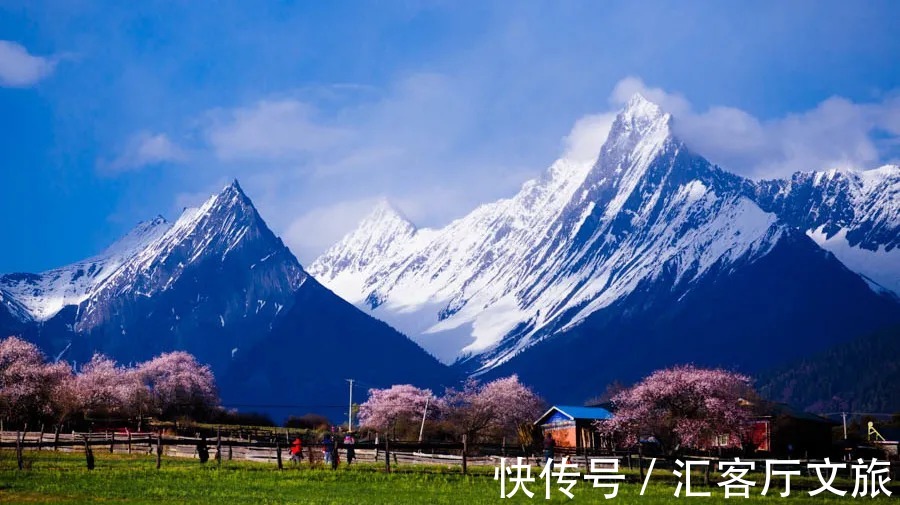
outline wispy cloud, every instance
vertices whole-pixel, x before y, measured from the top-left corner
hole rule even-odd
[[[505,150],[495,137],[478,135],[480,115],[469,92],[451,77],[434,71],[404,75],[383,89],[345,84],[301,89],[228,108],[213,108],[183,121],[183,127],[160,135],[172,149],[150,157],[139,140],[150,141],[157,136],[144,133],[133,137],[119,156],[97,168],[113,175],[163,161],[190,164],[194,169],[182,173],[204,174],[197,188],[224,175],[239,178],[269,223],[304,261],[309,261],[357,223],[377,197],[385,196],[398,203],[419,225],[437,225],[459,216],[484,201],[513,193],[529,175],[539,174],[541,164],[530,165],[522,161],[530,155],[529,146],[521,147],[518,137]],[[189,157],[171,138],[190,146]],[[479,174],[473,185],[472,174]]]
[[[600,150],[608,135],[616,115],[615,111],[606,113],[587,115],[577,120],[568,135],[564,137],[564,150],[563,157],[576,161],[588,161],[595,160],[599,155]]]
[[[56,66],[56,59],[32,55],[24,46],[14,42],[0,39],[0,84],[4,87],[28,87],[33,85],[50,75]]]
[[[220,109],[209,112],[209,122],[205,128],[205,136],[218,159],[228,161],[271,161],[276,162],[295,161],[309,155],[313,155],[347,142],[352,135],[349,130],[323,124],[323,120],[315,117],[315,107],[297,99],[290,98],[278,100],[262,100],[250,106],[228,110]]]
[[[166,133],[156,133],[142,132],[132,136],[118,156],[111,160],[98,160],[97,167],[100,172],[108,175],[112,175],[128,171],[138,170],[150,166],[187,161],[188,157],[187,152],[172,141]]]
[[[356,200],[341,201],[308,210],[290,221],[282,233],[282,237],[291,250],[301,259],[310,260],[335,243],[342,237],[346,230],[353,229],[359,222],[378,202],[378,198],[373,197]]]

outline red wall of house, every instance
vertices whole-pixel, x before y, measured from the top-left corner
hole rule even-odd
[[[574,448],[576,447],[576,426],[557,428],[550,428],[545,426],[543,430],[545,438],[547,433],[550,433],[557,447]]]

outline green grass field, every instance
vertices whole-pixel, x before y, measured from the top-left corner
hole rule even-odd
[[[380,466],[362,465],[333,471],[326,468],[292,467],[288,464],[283,472],[268,464],[241,462],[224,462],[219,469],[214,462],[202,466],[197,460],[164,458],[162,470],[156,471],[154,457],[109,455],[98,451],[94,471],[86,470],[83,455],[46,452],[25,452],[26,470],[17,470],[13,453],[0,453],[0,503],[42,503],[65,504],[98,503],[159,504],[163,503],[228,505],[233,504],[289,503],[338,504],[464,504],[545,502],[542,483],[530,486],[536,497],[529,499],[521,495],[513,499],[499,500],[499,482],[493,480],[493,468],[483,467],[473,468],[470,476],[461,475],[458,468],[401,466],[388,475]],[[650,504],[690,501],[713,503],[724,501],[722,490],[714,486],[703,489],[713,492],[712,498],[689,499],[673,497],[674,482],[669,471],[659,470],[659,479],[649,485],[645,496],[639,496],[640,483],[622,484],[617,498],[605,500],[602,491],[583,481],[573,490],[575,498],[570,500],[554,489],[552,502]],[[738,502],[843,503],[862,499],[868,502],[887,502],[898,498],[897,491],[890,499],[880,495],[877,499],[828,496],[809,497],[805,491],[793,490],[789,498],[779,498],[780,484],[766,497],[757,496],[762,486],[761,475],[754,475],[759,481],[749,500],[730,498]],[[809,483],[807,478],[793,478],[794,487]],[[846,490],[848,481],[841,481],[839,485]],[[637,480],[637,476],[626,471],[631,480]]]

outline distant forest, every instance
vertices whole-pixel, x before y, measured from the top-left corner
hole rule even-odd
[[[846,411],[862,413],[900,413],[900,326],[894,326],[877,332],[859,337],[794,363],[761,375],[758,382],[758,390],[763,396],[775,401],[785,402],[808,411],[820,413]]]

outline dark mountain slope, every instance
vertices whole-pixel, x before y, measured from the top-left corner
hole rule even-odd
[[[644,285],[622,302],[595,313],[583,323],[537,345],[489,373],[489,378],[515,372],[552,402],[579,402],[601,393],[605,385],[615,380],[631,383],[657,368],[686,363],[734,368],[751,374],[793,361],[840,342],[860,331],[871,331],[900,322],[900,312],[892,298],[872,292],[863,280],[800,233],[792,233],[781,240],[769,254],[753,262],[720,268],[694,285],[685,293],[670,290],[672,277]]]
[[[891,413],[900,412],[900,324],[867,334],[835,346],[827,350],[760,374],[757,386],[761,393],[772,400],[786,402],[810,411],[822,413],[826,412],[845,411],[879,413]]]
[[[254,347],[239,357],[223,380],[226,403],[237,405],[265,405],[268,410],[285,413],[297,412],[297,408],[271,406],[298,405],[304,411],[324,413],[333,419],[347,415],[348,378],[359,380],[355,398],[360,402],[369,387],[388,387],[393,384],[410,383],[440,392],[444,387],[456,384],[458,377],[434,358],[428,355],[417,345],[386,324],[372,318],[338,297],[310,277],[297,289],[291,309],[280,319],[271,332]]]

